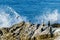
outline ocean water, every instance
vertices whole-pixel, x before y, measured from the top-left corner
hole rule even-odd
[[[60,15],[59,17],[60,13],[60,0],[0,0],[0,7],[3,7],[4,9],[4,6],[9,6],[10,7],[22,17],[23,17],[24,22],[25,21],[28,21],[32,23],[41,23],[43,21],[48,22],[49,20],[54,23],[55,22],[59,22],[60,24],[59,20],[60,22],[60,17],[59,19]],[[8,14],[9,14],[9,13],[8,12]]]

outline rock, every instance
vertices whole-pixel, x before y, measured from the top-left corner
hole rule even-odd
[[[57,31],[58,28],[53,28],[51,29],[53,34],[53,37],[51,37],[50,29],[51,28],[46,25],[40,24],[42,25],[38,24],[32,24],[28,22],[24,22],[23,20],[23,22],[16,24],[9,28],[0,28],[0,40],[56,40],[58,38],[54,38],[60,35],[59,31]],[[55,30],[55,29],[56,29],[57,30]]]

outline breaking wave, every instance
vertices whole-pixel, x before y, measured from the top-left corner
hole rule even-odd
[[[26,16],[22,16],[19,14],[12,8],[8,6],[0,6],[0,27],[10,27],[14,24],[18,23],[22,21],[26,21],[25,22],[29,21],[29,19],[27,20],[28,17]],[[44,21],[46,24],[49,20],[51,23],[59,22],[60,20],[60,13],[59,15],[58,10],[52,10],[54,11],[50,12],[49,11],[45,13],[47,14],[39,15],[38,17],[38,15],[33,18],[35,19],[33,19],[35,24],[38,23],[42,23]],[[31,21],[32,21],[32,20],[31,19]]]
[[[0,9],[0,27],[9,27],[13,25],[14,24],[18,23],[22,21],[26,21],[26,17],[24,16],[22,16],[19,14],[14,10],[10,7],[8,6],[1,6]]]
[[[40,15],[35,17],[35,18],[37,21],[37,23],[42,23],[44,21],[46,24],[49,20],[51,23],[55,23],[60,21],[60,17],[59,19],[60,15],[60,14],[59,14],[57,9],[55,10],[54,10],[51,12],[47,11],[49,12],[46,12],[46,14]]]

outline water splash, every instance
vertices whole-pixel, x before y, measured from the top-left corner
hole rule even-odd
[[[53,23],[57,22],[60,18],[59,19],[60,15],[59,17],[60,13],[59,15],[58,10],[54,10],[53,12],[48,12],[50,11],[46,12],[47,13],[40,16],[36,16],[35,18],[37,21],[37,23],[41,23],[43,20],[46,24],[49,20],[52,24]]]
[[[10,7],[8,6],[1,6],[0,9],[0,27],[9,27],[13,25],[14,24],[18,23],[22,21],[26,21],[26,17],[24,16],[19,15],[19,14]]]

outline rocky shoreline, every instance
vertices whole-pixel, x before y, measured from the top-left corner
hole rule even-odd
[[[17,24],[16,24],[9,28],[0,28],[0,40],[55,40],[59,39],[56,37],[60,36],[59,31],[56,30],[59,28],[54,28],[51,26],[50,26],[49,22],[48,25],[43,24],[45,23],[39,24],[32,24],[28,22],[23,22],[25,21],[21,22]],[[57,38],[58,39],[56,39],[56,38]]]

